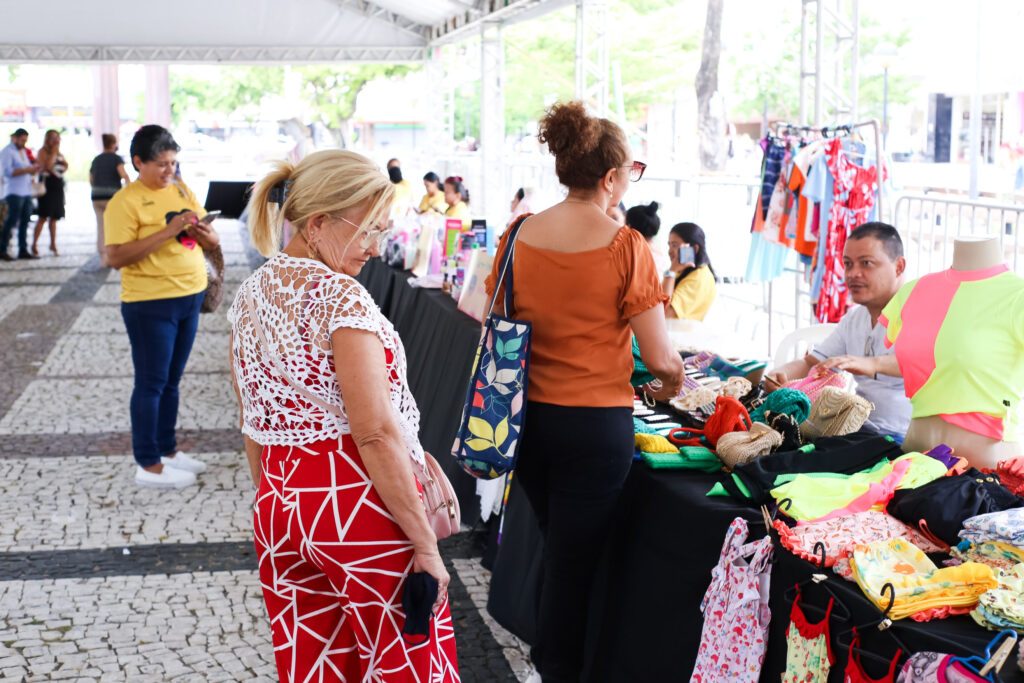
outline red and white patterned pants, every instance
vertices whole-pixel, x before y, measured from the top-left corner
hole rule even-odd
[[[340,441],[322,441],[300,447],[270,446],[263,448],[261,480],[254,511],[255,543],[259,558],[259,575],[271,622],[273,644],[280,680],[285,683],[360,681],[445,683],[459,681],[452,621],[447,601],[431,622],[431,637],[419,645],[408,645],[400,635],[405,619],[402,609],[402,589],[413,562],[413,545],[386,509],[365,470],[353,441],[347,436]]]

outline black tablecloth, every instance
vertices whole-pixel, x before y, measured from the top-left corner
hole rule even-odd
[[[686,681],[692,669],[703,623],[699,608],[729,524],[738,515],[750,520],[750,538],[760,538],[766,532],[758,510],[726,497],[705,497],[719,475],[651,469],[637,461],[628,476],[619,513],[610,532],[607,551],[598,568],[588,626],[585,681]],[[389,267],[374,258],[363,269],[359,277],[399,333],[407,350],[410,387],[421,410],[421,440],[425,448],[435,454],[456,487],[465,521],[471,525],[479,516],[474,479],[460,470],[448,454],[459,423],[468,375],[480,332],[479,323],[459,311],[452,299],[440,291],[410,288],[409,274]],[[540,572],[541,536],[530,506],[514,479],[492,578],[488,609],[498,622],[529,643],[535,638],[535,598]],[[901,620],[895,630],[901,640],[914,651],[931,649],[958,654],[980,654],[994,634],[981,629],[965,616],[925,623]],[[771,587],[772,624],[762,681],[778,681],[786,659],[785,633],[791,605],[782,596],[787,588],[811,575],[812,565],[777,547]],[[878,614],[856,586],[837,577],[831,581],[858,625]],[[890,658],[896,647],[888,636],[875,630],[863,640],[866,648]],[[848,655],[833,642],[836,663],[831,680],[840,680]],[[811,603],[828,601],[820,588],[807,588],[805,599]],[[1001,674],[1004,681],[1024,681],[1010,661]],[[872,659],[863,659],[868,674],[880,678],[884,672]],[[834,634],[848,627],[835,623]]]
[[[609,536],[609,549],[599,565],[589,618],[584,681],[687,681],[693,666],[703,624],[700,606],[730,522],[739,515],[749,520],[750,539],[762,538],[766,532],[759,511],[729,498],[705,496],[719,475],[663,470],[655,471],[636,461],[626,482],[621,509]],[[513,484],[492,579],[488,610],[499,623],[529,643],[535,636],[534,610],[542,541],[526,497]],[[772,571],[770,604],[772,615],[768,652],[761,680],[776,682],[785,667],[787,629],[791,606],[783,597],[785,590],[810,576],[813,566],[777,546]],[[994,633],[982,630],[967,615],[922,624],[902,619],[895,629],[901,641],[914,651],[933,650],[958,654],[981,654]],[[837,576],[830,580],[853,615],[853,625],[870,622],[878,613],[855,585]],[[886,635],[875,630],[863,639],[864,647],[887,657],[895,655],[896,645]],[[848,654],[832,640],[836,663],[832,680],[841,681]],[[822,588],[806,588],[806,601],[828,603]],[[1002,675],[1003,681],[1024,681],[1024,677],[1009,662]],[[868,673],[879,679],[886,671],[869,658],[862,658]],[[835,623],[833,636],[850,625]]]
[[[480,323],[458,310],[452,298],[439,290],[422,289],[409,286],[410,273],[391,268],[378,259],[371,259],[363,268],[358,277],[399,334],[406,350],[408,367],[408,381],[421,413],[420,437],[423,447],[434,455],[452,482],[460,501],[463,522],[472,525],[479,517],[479,503],[475,491],[475,480],[460,469],[450,453],[460,420],[471,366],[480,335]]]

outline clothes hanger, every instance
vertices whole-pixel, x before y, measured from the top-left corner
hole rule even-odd
[[[1001,668],[1012,651],[1017,641],[1017,635],[1015,631],[1007,629],[998,633],[987,645],[984,658],[974,655],[967,657],[954,657],[950,659],[950,665],[955,662],[960,663],[974,673],[990,681],[994,681],[996,672]],[[1007,637],[993,653],[993,649],[1000,640]]]
[[[895,601],[895,588],[891,583],[887,582],[882,586],[881,593],[884,597],[888,592],[889,600],[887,606],[880,614],[879,618],[851,628],[837,634],[836,641],[841,648],[849,650],[853,640],[857,633],[864,634],[873,629],[886,633],[897,645],[903,653],[915,652],[903,643],[892,629],[893,621],[889,616]],[[861,648],[852,648],[861,657],[865,657],[887,664],[891,664],[891,659],[886,659],[875,653]]]
[[[796,584],[785,591],[784,598],[789,603],[793,603],[802,593],[802,587],[809,585],[817,585],[824,589],[831,597],[833,601],[833,613],[838,622],[848,622],[852,615],[848,608],[834,589],[830,585],[826,564],[826,549],[823,542],[819,541],[814,544],[813,551],[818,557],[818,561],[811,564],[817,571],[809,578]],[[801,601],[801,609],[816,612],[822,616],[828,615],[828,609]]]

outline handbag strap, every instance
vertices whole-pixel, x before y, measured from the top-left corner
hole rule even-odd
[[[521,227],[525,221],[531,214],[525,214],[510,229],[505,252],[502,259],[499,278],[495,285],[487,311],[485,320],[492,314],[498,291],[504,284],[505,315],[511,315],[513,282],[513,268],[515,245]]]
[[[347,416],[338,407],[331,404],[312,393],[309,389],[296,381],[285,369],[282,361],[275,347],[269,344],[252,299],[251,282],[243,286],[245,290],[245,300],[249,316],[262,348],[277,372],[296,392],[315,405],[327,412],[347,420]],[[425,464],[421,465],[414,460],[415,464],[420,465],[418,469],[414,467],[414,473],[421,485],[430,479]]]

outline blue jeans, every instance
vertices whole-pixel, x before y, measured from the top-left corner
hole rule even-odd
[[[200,307],[206,292],[183,297],[126,303],[122,302],[121,311],[130,342],[135,375],[130,407],[133,452],[136,462],[143,467],[159,464],[161,456],[176,453],[177,445],[175,432],[179,402],[179,384],[196,335]]]
[[[27,232],[32,213],[33,201],[30,196],[8,195],[4,199],[8,206],[8,213],[2,227],[2,235],[0,235],[0,253],[7,253],[14,226],[18,225],[18,241],[19,255],[28,253]]]

